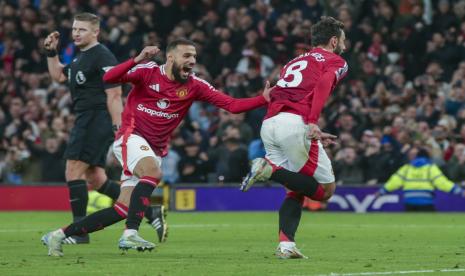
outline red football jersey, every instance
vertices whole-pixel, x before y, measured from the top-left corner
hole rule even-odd
[[[302,116],[305,123],[317,123],[322,109],[329,95],[336,85],[346,74],[348,70],[348,66],[344,59],[336,54],[321,48],[316,48],[308,52],[297,57],[286,64],[281,71],[279,80],[271,93],[271,99],[265,119],[273,116],[281,112],[287,112],[297,114]]]
[[[117,135],[117,139],[123,135],[136,134],[146,139],[156,154],[164,157],[167,153],[167,147],[172,133],[183,119],[194,101],[204,101],[234,113],[241,113],[262,106],[267,103],[263,95],[251,98],[235,99],[217,90],[204,80],[192,75],[185,84],[168,79],[164,69],[165,65],[158,66],[154,61],[138,65],[131,59],[114,67],[104,75],[104,81],[112,83],[119,82],[132,82],[133,87],[128,96],[122,115],[122,125]]]

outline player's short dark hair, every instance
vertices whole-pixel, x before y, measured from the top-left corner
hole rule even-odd
[[[179,45],[187,45],[194,46],[195,48],[196,44],[193,41],[185,38],[179,38],[172,41],[167,45],[166,52],[169,52],[173,50]]]
[[[342,34],[344,28],[344,24],[340,21],[339,21],[332,17],[323,16],[320,21],[311,27],[311,42],[312,46],[324,45],[328,44],[330,39],[334,36],[340,38]]]
[[[86,13],[81,13],[77,14],[74,16],[74,20],[79,21],[90,22],[90,23],[98,28],[100,27],[100,19],[97,15],[90,13],[84,12]]]

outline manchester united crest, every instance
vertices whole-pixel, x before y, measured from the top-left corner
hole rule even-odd
[[[182,98],[186,96],[187,96],[188,92],[187,88],[185,87],[183,87],[181,88],[176,91],[176,95],[180,98]]]

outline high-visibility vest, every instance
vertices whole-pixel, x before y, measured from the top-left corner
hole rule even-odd
[[[416,205],[426,205],[433,204],[434,192],[437,189],[444,192],[458,194],[462,193],[462,189],[447,178],[441,171],[437,165],[433,164],[425,164],[422,166],[414,166],[410,164],[406,164],[399,169],[396,173],[391,176],[381,190],[381,193],[391,192],[395,190],[402,189],[404,197],[404,203]]]

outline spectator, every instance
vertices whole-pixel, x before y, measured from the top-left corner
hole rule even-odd
[[[65,161],[63,158],[63,154],[66,146],[64,142],[60,139],[56,137],[49,137],[45,139],[43,147],[35,144],[33,138],[29,132],[25,132],[26,142],[27,147],[31,153],[39,158],[41,172],[41,176],[40,181],[45,182],[54,182],[61,183],[65,182],[64,169],[65,171]]]
[[[38,9],[28,1],[4,1],[0,4],[0,134],[4,141],[0,148],[0,166],[3,176],[16,183],[34,181],[40,171],[40,157],[26,148],[22,134],[28,128],[37,141],[44,141],[51,136],[66,141],[75,116],[70,115],[71,102],[68,88],[51,82],[47,73],[45,57],[40,49],[46,34],[58,29],[62,35],[60,48],[62,59],[71,63],[76,52],[70,40],[71,15],[81,10],[92,10],[102,17],[100,38],[122,61],[130,57],[133,51],[147,45],[157,45],[163,48],[168,41],[180,36],[188,37],[196,41],[201,58],[194,71],[235,97],[254,95],[261,90],[265,80],[275,81],[282,68],[282,63],[292,57],[308,51],[310,42],[309,27],[323,14],[333,15],[345,23],[347,40],[347,51],[344,55],[350,67],[348,78],[335,91],[321,120],[326,131],[337,134],[340,138],[340,145],[328,149],[330,155],[334,155],[343,148],[352,147],[356,149],[356,159],[362,164],[365,181],[382,183],[403,164],[406,152],[400,151],[421,143],[432,149],[432,161],[440,164],[455,164],[457,156],[453,154],[454,139],[460,143],[465,142],[465,43],[465,1],[437,0],[432,2],[431,9],[417,1],[338,1],[301,0],[297,1],[215,1],[176,1],[170,0],[152,1],[93,1],[42,1]],[[185,151],[185,141],[193,139],[200,145],[200,151],[226,150],[223,134],[228,126],[240,126],[239,149],[245,149],[258,136],[264,112],[260,110],[247,113],[238,125],[231,117],[207,105],[195,103],[184,125],[172,139],[172,166],[177,169],[176,157]],[[368,144],[361,132],[369,128],[381,143],[381,156],[368,150]],[[219,165],[208,160],[207,175],[217,175]],[[381,170],[373,176],[372,160],[379,158]],[[168,181],[177,182],[175,169]],[[453,118],[456,123],[444,123],[444,118]],[[16,148],[16,155],[11,150],[11,146]],[[232,150],[234,142],[228,144]]]
[[[457,19],[453,12],[450,10],[451,6],[449,0],[440,0],[437,7],[437,13],[434,15],[433,20],[433,30],[436,31],[441,31],[457,24]]]
[[[265,157],[265,153],[266,154],[263,142],[261,139],[254,139],[250,144],[248,148],[248,157],[249,161],[251,161],[256,158],[263,157]]]
[[[223,182],[240,182],[247,173],[249,169],[248,154],[247,149],[244,144],[241,143],[240,129],[234,126],[230,126],[226,128],[221,140],[222,144],[209,150],[208,157],[212,165],[214,164],[216,174],[216,178]]]
[[[362,157],[361,165],[363,169],[364,180],[367,185],[375,185],[379,183],[380,177],[380,173],[383,169],[381,160],[383,158],[381,150],[381,143],[377,137],[371,136],[368,141]]]
[[[379,181],[382,183],[386,182],[391,175],[400,167],[405,163],[405,158],[398,147],[395,140],[390,136],[384,136],[381,140],[382,150],[381,148],[382,156],[380,159],[380,166],[384,169],[379,172]]]
[[[210,71],[213,77],[215,78],[219,76],[225,76],[234,71],[237,60],[233,52],[233,47],[230,42],[224,41],[220,43],[218,50],[218,55],[215,60],[215,61],[210,68]]]
[[[302,14],[303,14],[305,19],[309,19],[312,23],[316,23],[320,18],[323,14],[324,11],[318,0],[306,0],[301,2],[304,2],[302,3],[301,3],[300,10],[302,10]]]
[[[200,151],[199,145],[194,141],[188,141],[185,145],[184,149],[185,153],[180,159],[178,165],[179,177],[179,181],[183,183],[201,183],[206,182],[207,172],[207,166],[208,158],[205,153]]]
[[[447,162],[445,167],[447,176],[453,181],[456,183],[465,184],[465,145],[461,143],[457,144],[456,144],[454,148],[454,152],[452,158]]]
[[[243,57],[240,59],[238,64],[236,68],[236,72],[243,74],[247,73],[251,65],[257,68],[262,78],[267,78],[270,74],[274,67],[274,63],[270,57],[266,55],[260,53],[256,46],[250,46],[249,48],[245,48],[242,53]]]
[[[229,117],[229,122],[228,122],[221,126],[221,127],[217,135],[221,137],[225,135],[226,129],[230,128],[228,127],[233,127],[238,129],[239,131],[239,136],[241,140],[240,142],[244,143],[245,144],[249,144],[253,137],[253,132],[251,127],[243,120],[245,120],[245,116],[244,112],[239,114],[230,114]]]
[[[394,174],[390,177],[387,183],[378,191],[377,196],[382,195],[402,188],[405,210],[408,211],[435,211],[434,202],[434,190],[439,190],[457,195],[465,196],[464,191],[445,176],[443,174],[437,165],[430,163],[429,154],[425,149],[414,147],[408,152],[412,159],[410,163],[403,166]]]
[[[341,150],[336,156],[334,168],[338,185],[363,185],[364,181],[363,170],[360,162],[360,158],[357,157],[355,149],[351,147],[346,147]]]
[[[168,184],[173,184],[178,182],[180,176],[179,175],[178,164],[181,159],[180,155],[174,150],[170,148],[167,155],[163,159],[162,165],[163,175],[163,181]]]

